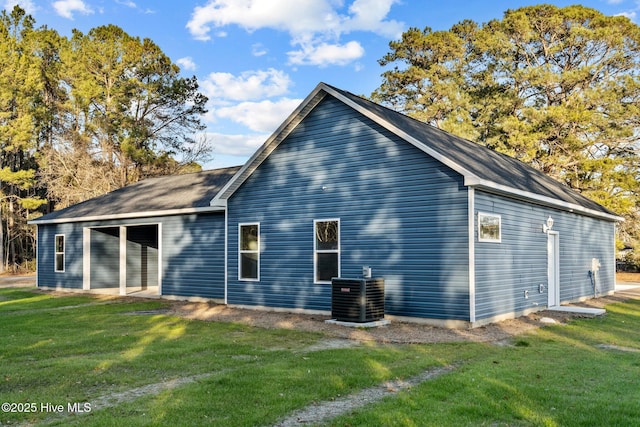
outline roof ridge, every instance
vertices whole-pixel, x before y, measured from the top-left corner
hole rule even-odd
[[[211,207],[208,202],[239,170],[240,166],[232,166],[182,174],[165,175],[141,180],[61,209],[54,211],[32,221],[30,223],[48,223],[66,221],[91,221],[99,219],[118,218],[130,218],[148,216],[168,215],[178,213],[217,211],[220,207]]]
[[[130,183],[109,192],[120,190],[118,189],[152,180],[164,179],[168,179],[183,176],[187,176],[201,174],[205,174],[209,173],[218,172],[222,173],[234,169],[239,169],[243,166],[238,165],[236,166],[232,166],[219,168],[209,169],[198,171],[182,173],[175,173],[171,174],[154,176],[141,179],[141,180]]]

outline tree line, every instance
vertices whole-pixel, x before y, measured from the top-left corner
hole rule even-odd
[[[199,92],[196,78],[181,78],[179,69],[152,40],[132,37],[115,25],[96,27],[85,34],[75,29],[69,39],[46,27],[35,28],[35,20],[17,5],[11,12],[3,11],[0,20],[0,266],[14,270],[33,261],[35,254],[35,231],[26,221],[51,210],[63,208],[147,177],[198,170],[198,161],[209,155],[202,119],[207,98]]]
[[[550,5],[539,5],[506,11],[502,19],[479,24],[471,20],[459,22],[446,31],[412,28],[405,32],[401,39],[390,43],[390,51],[378,62],[385,67],[382,84],[372,95],[372,99],[440,128],[521,160],[624,217],[625,221],[618,225],[618,248],[635,248],[634,254],[628,261],[640,265],[640,28],[624,16],[606,16],[594,9],[578,6],[560,8]]]
[[[381,84],[370,98],[447,131],[520,159],[626,218],[618,227],[618,246],[636,248],[630,260],[640,266],[640,28],[624,16],[612,17],[582,6],[556,7],[547,4],[505,11],[504,17],[481,24],[465,19],[444,32],[410,27],[399,40],[389,42],[390,51],[379,61],[384,68]],[[67,38],[46,27],[35,28],[34,19],[17,6],[10,12],[3,11],[0,17],[0,267],[14,269],[34,259],[36,234],[26,221],[53,209],[62,208],[148,177],[199,170],[199,162],[209,154],[202,119],[207,98],[199,92],[196,77],[182,78],[179,69],[152,40],[132,37],[114,24],[95,28],[85,34],[76,30]]]

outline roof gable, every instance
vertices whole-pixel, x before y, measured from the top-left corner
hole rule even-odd
[[[451,134],[345,91],[336,88],[321,82],[313,91],[214,198],[211,202],[212,205],[220,204],[231,196],[268,156],[325,96],[332,96],[369,118],[462,175],[467,185],[571,211],[579,211],[585,214],[610,220],[623,220],[621,218],[595,202],[518,160]]]
[[[129,218],[147,216],[155,216],[165,214],[216,210],[211,207],[209,202],[240,168],[240,166],[193,173],[146,179],[126,186],[108,193],[48,214],[33,221],[34,224],[119,218]]]

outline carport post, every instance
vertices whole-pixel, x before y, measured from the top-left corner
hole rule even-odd
[[[90,290],[90,277],[91,267],[90,263],[91,233],[91,229],[85,226],[83,229],[83,290]]]
[[[120,226],[119,231],[119,272],[119,295],[126,295],[127,281],[127,273],[126,269],[127,263],[127,226]]]

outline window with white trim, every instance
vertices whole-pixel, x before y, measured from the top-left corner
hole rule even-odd
[[[340,277],[340,224],[339,219],[331,219],[327,220],[314,220],[314,283],[331,283],[331,279],[335,277]]]
[[[55,272],[65,272],[65,235],[55,235],[54,242],[54,268]]]
[[[245,224],[239,224],[239,280],[249,280],[258,281],[260,268],[260,227],[259,223],[249,223]]]
[[[488,242],[501,243],[501,216],[496,214],[482,213],[478,213],[478,240],[481,242]]]

